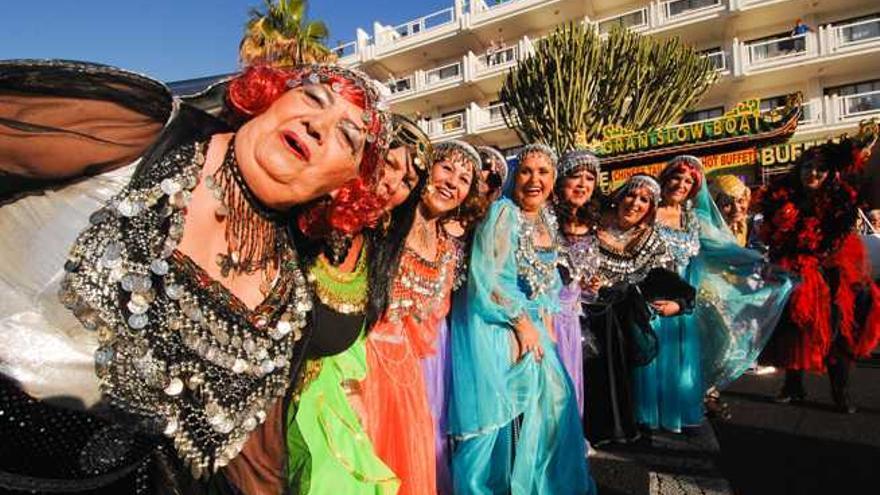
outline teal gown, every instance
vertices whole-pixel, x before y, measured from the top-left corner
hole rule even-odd
[[[453,314],[451,331],[452,389],[449,408],[449,430],[458,442],[452,461],[454,493],[481,494],[510,493],[514,495],[537,494],[592,494],[597,492],[589,473],[582,430],[572,384],[557,354],[541,315],[558,313],[561,281],[556,270],[552,269],[552,284],[529,297],[528,284],[518,270],[519,244],[522,221],[518,208],[511,200],[505,198],[493,203],[487,218],[477,229],[470,262],[467,290],[468,311]],[[530,353],[513,363],[513,333],[510,322],[519,316],[529,317],[539,330],[545,357],[538,363]],[[553,263],[558,253],[553,250],[535,250],[542,263]]]
[[[697,290],[696,306],[679,316],[655,319],[653,323],[659,341],[657,358],[646,366],[635,369],[634,388],[637,421],[647,427],[678,432],[682,427],[699,425],[703,420],[703,396],[710,387],[721,388],[737,378],[753,363],[767,342],[782,312],[792,287],[789,275],[768,265],[760,253],[739,246],[703,184],[695,199],[695,206],[685,213],[684,230],[675,230],[657,224],[658,230],[675,258],[678,272]]]

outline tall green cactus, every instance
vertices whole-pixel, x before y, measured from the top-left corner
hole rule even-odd
[[[639,35],[623,28],[616,28],[603,38],[593,28],[577,22],[556,28],[553,33],[538,42],[533,55],[522,60],[507,75],[500,94],[505,106],[504,118],[508,126],[515,129],[524,142],[543,142],[561,151],[574,148],[576,144],[601,139],[605,126],[619,126],[636,131],[676,123],[687,108],[692,108],[714,83],[716,75],[712,62],[676,38],[664,40]]]

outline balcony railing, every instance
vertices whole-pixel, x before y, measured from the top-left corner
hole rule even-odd
[[[880,113],[880,90],[875,90],[856,94],[841,96],[838,97],[838,114],[841,119],[860,119],[868,115]]]
[[[475,58],[475,64],[476,74],[482,74],[506,68],[516,64],[519,59],[519,50],[517,45],[512,46],[496,50],[492,50],[480,55]]]
[[[473,0],[474,5],[478,11],[484,11],[489,10],[505,5],[516,2],[523,1],[521,0]]]
[[[339,59],[343,58],[357,54],[358,43],[357,41],[353,41],[347,43],[341,44],[333,48],[332,50]]]
[[[446,82],[460,80],[463,76],[463,71],[462,62],[458,61],[447,65],[435,68],[425,72],[425,81],[426,87],[431,87]]]
[[[457,113],[448,115],[435,120],[431,120],[424,123],[423,130],[432,138],[437,138],[448,137],[461,134],[466,131],[466,112],[463,110]]]
[[[647,28],[649,24],[648,19],[648,8],[645,7],[632,11],[610,18],[599,21],[597,25],[599,33],[605,33],[609,32],[616,26],[637,30]]]
[[[379,39],[384,43],[393,43],[399,40],[421,34],[451,23],[456,20],[454,7],[450,7],[419,18],[393,27],[385,31]]]
[[[727,58],[724,50],[719,48],[715,50],[704,52],[703,56],[710,60],[715,68],[716,71],[723,72],[728,70],[727,62]]]
[[[834,49],[843,49],[860,45],[867,43],[880,41],[880,17],[857,21],[831,26],[833,30],[834,44]]]
[[[406,77],[397,79],[393,79],[386,84],[388,86],[392,95],[395,96],[407,94],[413,92],[416,88],[415,79],[415,75],[413,74]]]
[[[748,58],[749,65],[761,65],[784,59],[799,57],[806,57],[812,51],[810,45],[811,38],[806,33],[792,36],[781,36],[776,38],[765,40],[749,42],[746,43]]]
[[[721,6],[721,0],[667,0],[662,2],[664,15],[666,19],[673,19],[683,17],[716,7]]]

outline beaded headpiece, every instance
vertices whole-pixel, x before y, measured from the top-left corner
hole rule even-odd
[[[541,153],[547,156],[551,162],[551,166],[556,167],[558,160],[558,154],[550,147],[541,143],[531,143],[533,144],[528,144],[522,147],[518,155],[518,163],[522,163],[525,157],[532,153]]]
[[[480,155],[484,164],[488,162],[492,169],[498,173],[500,177],[502,186],[505,183],[509,174],[509,170],[507,161],[501,152],[489,146],[478,146],[476,149]]]
[[[637,174],[629,178],[616,192],[614,196],[615,201],[619,201],[632,191],[645,188],[650,192],[652,204],[656,207],[659,203],[661,195],[661,188],[658,182],[651,176],[643,174]]]
[[[567,177],[581,170],[586,170],[598,177],[600,170],[600,163],[598,159],[592,152],[585,150],[573,150],[565,153],[560,157],[557,167],[559,178]]]
[[[683,165],[697,171],[694,175],[694,183],[689,194],[689,198],[693,198],[699,190],[702,184],[704,178],[702,162],[698,157],[691,155],[680,155],[671,159],[667,164],[658,177],[659,183],[663,184],[677,171],[679,166]]]
[[[374,131],[367,133],[366,140],[380,149],[387,148],[391,132],[391,120],[387,112],[388,104],[377,82],[361,71],[335,65],[319,64],[311,64],[293,68],[294,76],[287,79],[287,87],[291,89],[310,84],[317,84],[328,83],[334,76],[343,78],[350,81],[365,94],[366,107],[363,116],[363,123],[369,127],[373,127],[373,119],[379,119],[380,125],[376,126]],[[330,87],[333,92],[338,93],[343,90],[338,83],[330,83]]]
[[[470,162],[475,178],[478,177],[481,165],[481,159],[479,154],[475,148],[467,142],[459,140],[451,140],[439,143],[434,146],[434,160],[437,161],[450,156],[456,153],[460,154],[461,157]]]
[[[399,114],[391,114],[391,123],[392,127],[390,139],[389,150],[401,146],[406,146],[416,153],[413,159],[413,165],[421,172],[425,172],[432,163],[434,154],[433,147],[426,133],[415,123],[409,119]]]

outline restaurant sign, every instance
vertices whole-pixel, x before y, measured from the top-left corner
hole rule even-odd
[[[641,132],[634,132],[618,127],[607,126],[603,131],[604,139],[594,144],[593,151],[601,158],[658,149],[686,144],[707,142],[732,137],[740,137],[767,131],[773,123],[760,114],[759,100],[752,99],[737,104],[735,108],[720,117],[697,122],[679,124]]]

